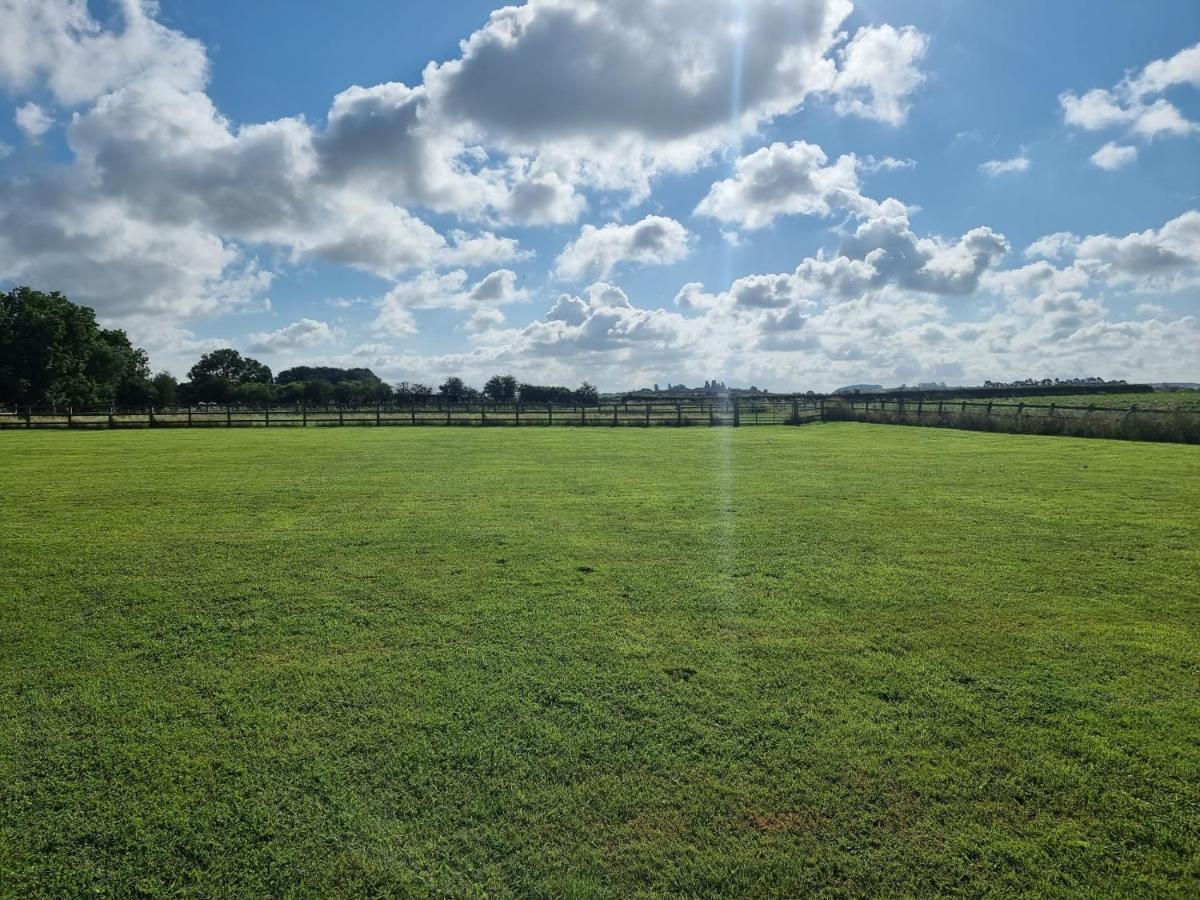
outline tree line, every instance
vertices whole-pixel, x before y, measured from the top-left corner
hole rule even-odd
[[[75,304],[61,294],[18,287],[0,295],[0,405],[92,408],[108,406],[169,408],[179,405],[216,404],[266,405],[270,403],[324,405],[471,403],[480,401],[595,405],[599,400],[598,388],[586,382],[577,388],[520,383],[513,375],[495,375],[480,388],[471,387],[461,377],[451,376],[437,387],[407,381],[390,386],[367,368],[297,366],[276,374],[266,365],[229,347],[205,353],[189,370],[182,384],[166,370],[151,375],[146,351],[133,346],[124,331],[99,328],[93,309]]]

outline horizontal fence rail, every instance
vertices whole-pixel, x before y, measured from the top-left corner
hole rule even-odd
[[[1001,432],[1094,437],[1163,442],[1200,443],[1200,409],[1182,406],[1171,408],[1160,407],[1080,405],[1014,403],[998,401],[857,399],[827,400],[822,419],[940,427]]]
[[[284,406],[208,405],[162,409],[83,410],[30,408],[0,412],[0,428],[43,429],[294,427],[365,426],[676,426],[744,426],[796,424],[821,420],[824,400],[779,397],[630,401],[582,405],[480,403],[409,405],[385,404],[365,406]]]
[[[1128,406],[1013,403],[990,400],[887,399],[792,396],[703,398],[625,400],[589,405],[489,403],[346,406],[285,406],[207,405],[161,409],[86,410],[30,408],[0,411],[0,429],[78,429],[390,426],[561,427],[655,427],[797,425],[820,421],[854,421],[1035,434],[1055,434],[1200,444],[1200,409]]]

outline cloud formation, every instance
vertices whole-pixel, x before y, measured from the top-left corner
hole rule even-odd
[[[828,157],[820,147],[803,141],[790,144],[776,143],[735,160],[733,177],[713,184],[708,194],[695,209],[696,214],[754,230],[770,226],[779,216],[796,215],[828,216],[838,208],[862,213],[876,205],[859,193],[859,162],[853,154],[844,155],[828,166]]]
[[[1187,119],[1175,105],[1161,96],[1166,90],[1178,86],[1200,87],[1200,44],[1196,44],[1167,59],[1152,61],[1136,74],[1129,74],[1112,89],[1092,89],[1080,94],[1070,91],[1062,93],[1059,98],[1065,122],[1068,126],[1088,131],[1123,130],[1128,136],[1148,141],[1163,137],[1180,137],[1200,132],[1200,125]],[[1134,158],[1124,151],[1134,148],[1118,148],[1111,142],[1092,156],[1092,161],[1101,168],[1113,169],[1129,163]]]
[[[979,170],[986,175],[992,177],[1028,171],[1031,166],[1031,161],[1026,157],[1022,155],[1005,160],[991,160],[980,164]]]
[[[662,216],[648,216],[636,223],[625,225],[610,223],[599,228],[586,224],[577,238],[565,247],[556,262],[555,273],[559,278],[569,281],[607,277],[619,264],[662,265],[680,261],[688,255],[690,234],[678,221]]]

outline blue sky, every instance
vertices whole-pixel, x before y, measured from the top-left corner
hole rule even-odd
[[[711,378],[787,391],[849,384],[1097,375],[1144,380],[1200,380],[1200,6],[1193,2],[848,2],[844,0],[537,0],[492,18],[495,3],[361,2],[298,5],[289,2],[15,0],[0,12],[0,282],[61,290],[123,328],[179,376],[203,350],[230,344],[278,368],[305,362],[370,366],[388,380],[482,379],[496,371],[570,385],[586,378],[612,389]]]

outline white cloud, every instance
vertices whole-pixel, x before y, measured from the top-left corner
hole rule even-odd
[[[1056,259],[1066,253],[1073,253],[1080,239],[1071,232],[1057,232],[1042,237],[1030,244],[1023,254],[1028,258],[1037,258]]]
[[[461,230],[455,230],[449,233],[454,246],[447,247],[437,254],[438,264],[445,266],[460,266],[475,268],[509,262],[528,260],[534,256],[533,252],[521,250],[518,240],[511,238],[499,237],[488,230],[473,236]]]
[[[16,109],[13,120],[29,142],[38,143],[42,137],[52,126],[55,119],[39,105],[31,101],[24,104]]]
[[[917,68],[927,40],[913,28],[866,27],[834,55],[842,36],[838,29],[852,9],[848,0],[746,0],[736,4],[721,0],[534,0],[495,11],[488,24],[463,41],[462,58],[428,66],[423,77],[431,116],[508,153],[539,162],[548,157],[558,178],[603,189],[631,190],[638,198],[647,192],[649,179],[661,172],[686,171],[771,118],[794,111],[810,96],[829,94],[839,111],[899,123],[907,110],[909,94],[923,79]],[[731,122],[728,91],[737,74],[740,107]]]
[[[1200,89],[1200,44],[1182,50],[1167,60],[1156,60],[1148,64],[1137,77],[1127,82],[1127,93],[1135,97],[1160,93],[1173,86],[1186,84]]]
[[[153,17],[157,4],[140,0],[121,0],[118,6],[120,30],[106,29],[90,15],[86,0],[5,0],[1,11],[4,27],[0,29],[0,86],[22,91],[43,81],[59,102],[69,105],[83,104],[135,80],[151,81],[185,91],[200,89],[207,77],[207,58],[202,44],[158,23]]]
[[[867,172],[890,171],[915,168],[917,164],[916,160],[910,159],[899,159],[888,156],[880,158],[869,155],[860,161],[860,169]]]
[[[1152,61],[1138,75],[1128,75],[1112,89],[1091,89],[1080,95],[1069,91],[1059,95],[1066,125],[1090,131],[1097,131],[1120,127],[1141,138],[1151,140],[1160,136],[1182,136],[1200,131],[1200,126],[1186,119],[1176,106],[1165,99],[1155,96],[1176,85],[1200,86],[1200,43],[1177,53],[1169,59]]]
[[[836,107],[839,112],[872,118],[893,125],[901,124],[909,112],[911,95],[925,79],[918,67],[928,48],[928,38],[910,25],[899,29],[886,25],[862,27],[844,48],[839,51],[840,65],[833,88],[838,97]]]
[[[319,344],[336,342],[345,335],[341,330],[323,321],[303,318],[298,321],[274,331],[249,334],[250,352],[282,352],[310,348]]]
[[[990,160],[979,165],[979,171],[991,177],[1014,173],[1021,173],[1027,171],[1031,166],[1031,162],[1026,156],[1018,156],[1005,160]]]
[[[517,274],[510,270],[502,269],[493,272],[469,285],[466,271],[458,270],[443,274],[425,271],[415,278],[396,285],[379,302],[379,313],[373,325],[375,331],[387,334],[402,335],[415,333],[417,326],[411,310],[445,309],[470,310],[473,314],[484,308],[495,309],[504,305],[527,301],[529,296],[527,291],[517,286]]]
[[[1107,171],[1116,171],[1135,162],[1139,153],[1135,146],[1123,146],[1110,141],[1104,145],[1090,157],[1090,161],[1097,167]]]
[[[753,230],[769,226],[777,217],[787,215],[830,215],[835,208],[849,208],[856,211],[873,204],[859,193],[858,162],[853,154],[841,156],[834,164],[826,165],[828,158],[819,146],[800,141],[790,144],[776,143],[740,158],[734,163],[734,177],[713,184],[708,194],[696,208],[695,213]]]
[[[673,263],[683,259],[688,255],[690,238],[688,231],[677,221],[663,216],[647,216],[637,223],[626,225],[610,223],[599,228],[586,224],[577,239],[566,246],[557,259],[555,271],[557,277],[567,280],[578,280],[586,278],[604,278],[620,263],[633,263],[643,265],[657,265]]]

